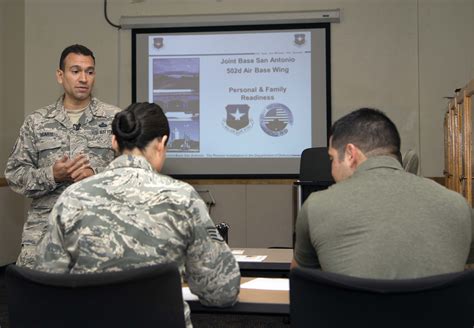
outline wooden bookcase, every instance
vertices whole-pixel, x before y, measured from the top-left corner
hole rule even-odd
[[[458,91],[448,104],[448,109],[445,115],[444,126],[445,171],[444,169],[445,181],[445,185],[450,189],[460,193],[467,199],[468,203],[472,206],[473,202],[472,187],[472,124],[473,126],[472,117],[474,90],[474,79],[463,88]]]

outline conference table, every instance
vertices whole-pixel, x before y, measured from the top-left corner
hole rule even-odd
[[[206,307],[201,305],[197,299],[188,299],[187,301],[193,313],[223,313],[246,314],[259,314],[278,315],[289,316],[289,282],[288,280],[291,262],[293,255],[293,249],[238,248],[232,250],[237,259],[241,272],[241,287],[239,296],[239,300],[233,307],[223,308]],[[258,256],[265,256],[264,260],[259,260]],[[249,286],[250,282],[254,286]]]
[[[275,290],[248,288],[243,288],[241,287],[238,301],[234,306],[226,308],[206,307],[200,304],[199,300],[193,299],[192,300],[186,299],[189,305],[192,313],[223,313],[246,314],[261,314],[284,315],[289,315],[289,290]],[[241,286],[246,283],[260,278],[243,277],[241,280]],[[284,280],[289,281],[285,278],[265,278],[265,281],[274,280],[280,281]]]
[[[242,277],[269,277],[280,278],[284,277],[288,279],[289,275],[290,267],[293,256],[293,249],[267,248],[233,248],[232,251],[236,257],[239,265]],[[265,259],[259,261],[257,257],[265,255]]]

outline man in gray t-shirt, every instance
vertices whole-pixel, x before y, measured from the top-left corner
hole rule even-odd
[[[314,193],[307,199],[298,217],[296,227],[296,240],[293,266],[316,267],[327,271],[359,277],[395,279],[420,277],[463,270],[469,253],[472,236],[471,210],[462,196],[441,186],[430,180],[405,172],[399,163],[400,138],[396,127],[385,114],[377,110],[364,108],[350,113],[334,123],[331,133],[329,152],[332,162],[332,175],[337,183],[327,190]]]

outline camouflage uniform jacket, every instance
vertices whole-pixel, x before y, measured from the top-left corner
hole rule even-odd
[[[88,109],[86,109],[78,124],[74,127],[63,107],[63,97],[60,97],[56,103],[37,110],[26,118],[21,128],[20,133],[6,166],[5,176],[12,190],[33,199],[24,227],[22,239],[22,253],[18,261],[19,265],[30,266],[35,257],[34,250],[47,228],[47,217],[60,194],[71,184],[70,182],[56,183],[53,176],[53,163],[65,154],[72,158],[82,152],[88,156],[90,164],[95,172],[99,172],[113,160],[114,153],[111,147],[111,122],[114,116],[120,109],[114,106],[106,104],[95,98],[92,99]]]
[[[88,178],[69,187],[60,197],[49,218],[49,228],[38,248],[38,255],[35,269],[48,272],[88,273],[123,270],[167,262],[174,262],[179,266],[193,293],[197,295],[202,303],[209,306],[228,306],[234,303],[239,292],[240,276],[239,268],[231,251],[217,231],[207,211],[206,205],[193,188],[188,184],[155,172],[144,157],[127,155],[122,155],[113,161],[104,172]],[[189,309],[185,303],[186,320],[190,328]]]

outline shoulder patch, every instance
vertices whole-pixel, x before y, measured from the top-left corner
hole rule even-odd
[[[217,241],[222,242],[224,242],[224,240],[218,231],[215,227],[207,227],[206,230],[210,238]]]

